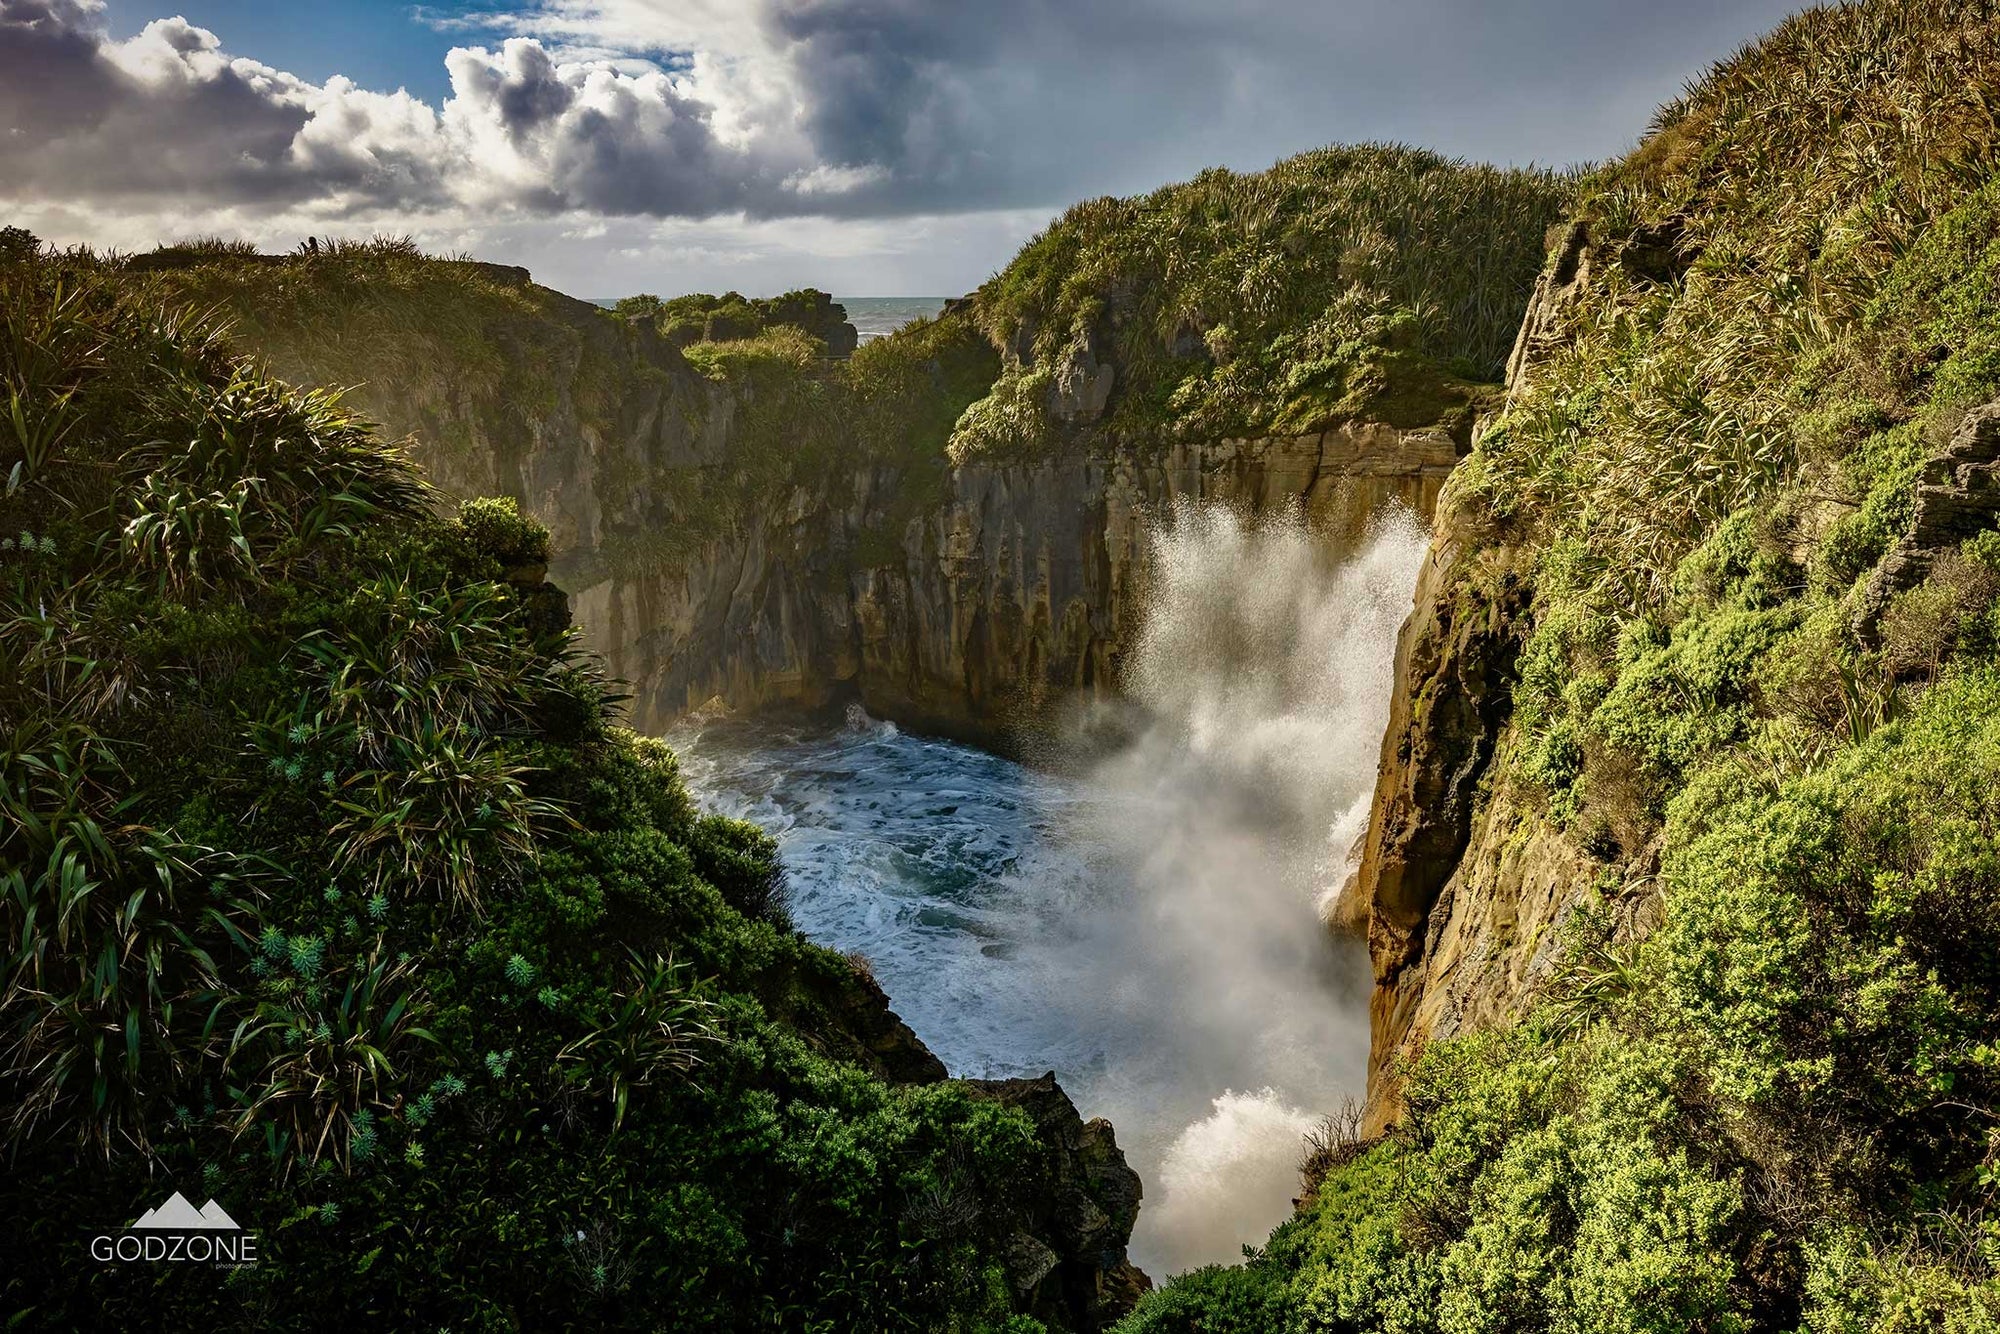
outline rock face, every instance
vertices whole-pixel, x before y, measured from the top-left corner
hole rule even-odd
[[[641,726],[656,726],[715,697],[737,706],[816,705],[856,697],[875,715],[1002,749],[1016,748],[1068,698],[1110,693],[1141,621],[1150,569],[1147,524],[1181,500],[1218,500],[1265,512],[1297,505],[1337,549],[1357,542],[1371,513],[1393,500],[1427,516],[1463,444],[1451,435],[1361,423],[1303,437],[1177,446],[1154,458],[1123,452],[1027,465],[969,465],[952,470],[937,506],[894,527],[904,476],[878,468],[841,480],[824,495],[803,492],[657,585],[610,579],[579,592],[578,618],[609,629],[601,643],[617,671],[637,685],[633,714]],[[842,559],[886,527],[897,539],[894,549],[868,560]]]
[[[1507,365],[1506,378],[1510,402],[1527,383],[1532,366],[1548,352],[1566,342],[1565,321],[1589,287],[1592,258],[1587,228],[1583,221],[1571,221],[1558,232],[1551,230],[1550,259],[1537,281]]]
[[[1038,1078],[967,1082],[978,1093],[1028,1114],[1044,1143],[1052,1148],[1053,1172],[1035,1196],[1041,1205],[1020,1226],[1003,1252],[1016,1299],[1035,1316],[1057,1326],[1084,1332],[1109,1328],[1153,1286],[1149,1278],[1127,1260],[1124,1250],[1139,1209],[1141,1180],[1126,1164],[1109,1123],[1101,1118],[1085,1122],[1050,1073]]]
[[[1500,519],[1448,485],[1438,503],[1431,549],[1398,647],[1392,705],[1361,862],[1335,910],[1337,920],[1366,932],[1374,971],[1366,1133],[1378,1133],[1399,1117],[1398,1064],[1430,1041],[1513,1019],[1553,972],[1564,926],[1581,903],[1594,899],[1614,942],[1644,934],[1658,919],[1659,841],[1625,850],[1616,871],[1489,773],[1509,746],[1516,659],[1528,633],[1533,552],[1516,547]],[[1507,370],[1510,403],[1567,344],[1596,270],[1611,260],[1647,281],[1668,281],[1687,267],[1673,224],[1640,230],[1606,256],[1580,221],[1551,233],[1548,261],[1530,302]],[[1991,522],[1970,513],[2000,511],[2000,409],[1989,420],[1973,413],[1945,456],[1933,462],[1906,555],[1909,582],[1921,577],[1930,549]],[[1905,566],[1884,561],[1884,605]]]
[[[1466,426],[1406,430],[1359,420],[1310,435],[1155,447],[1141,441],[1079,448],[1043,462],[979,463],[919,475],[898,466],[855,466],[785,486],[727,525],[698,523],[703,482],[739,466],[741,406],[727,388],[697,375],[668,340],[506,273],[533,297],[535,313],[483,332],[502,365],[481,381],[418,371],[361,385],[352,398],[391,433],[410,435],[412,453],[448,495],[510,495],[553,533],[550,577],[568,591],[588,644],[629,687],[632,725],[653,732],[715,698],[738,708],[861,701],[876,716],[1003,750],[1020,748],[1065,699],[1111,693],[1141,620],[1150,569],[1148,523],[1180,500],[1220,500],[1262,512],[1297,506],[1336,549],[1356,542],[1374,510],[1394,500],[1428,518],[1451,467],[1470,444]],[[1118,369],[1086,346],[1063,368],[1054,391],[1063,421],[1087,424],[1104,412]],[[273,354],[274,370],[304,383],[331,379],[327,368]]]
[[[893,1083],[932,1083],[948,1078],[947,1068],[891,1008],[887,994],[867,971],[854,966],[829,979],[795,980],[795,985],[815,1001],[819,1013],[805,1018],[800,1030],[817,1033],[828,1043],[828,1054],[858,1065]]]
[[[1478,547],[1472,523],[1448,499],[1440,514],[1437,535],[1419,580],[1414,610],[1400,633],[1395,663],[1395,687],[1362,861],[1337,915],[1348,921],[1365,921],[1375,982],[1371,1003],[1369,1102],[1377,1131],[1392,1113],[1384,1054],[1401,1050],[1412,1034],[1424,1035],[1438,1027],[1437,985],[1458,960],[1438,949],[1446,934],[1466,934],[1452,913],[1465,892],[1462,860],[1479,814],[1481,784],[1509,710],[1524,590],[1506,548]]]
[[[1550,969],[1561,926],[1603,866],[1535,811],[1520,809],[1507,791],[1482,781],[1507,738],[1516,660],[1525,636],[1531,554],[1514,549],[1492,516],[1447,485],[1439,503],[1432,545],[1397,651],[1392,706],[1360,865],[1335,910],[1337,919],[1365,928],[1374,972],[1366,1132],[1378,1133],[1399,1116],[1396,1064],[1431,1040],[1510,1017]],[[1593,263],[1588,237],[1580,223],[1553,237],[1550,259],[1528,310],[1507,372],[1510,399],[1532,377],[1542,360],[1560,347]],[[1650,909],[1648,900],[1625,901],[1613,896],[1608,908],[1630,926]]]
[[[1111,1124],[1102,1118],[1085,1122],[1051,1073],[1032,1079],[963,1081],[972,1094],[1023,1112],[1035,1129],[1040,1152],[1020,1164],[1018,1185],[1001,1201],[949,1182],[937,1197],[913,1204],[938,1216],[921,1221],[932,1227],[980,1230],[990,1238],[1006,1268],[1015,1309],[1033,1314],[1053,1329],[1088,1334],[1114,1325],[1153,1284],[1129,1259],[1126,1250],[1143,1193],[1139,1176],[1127,1165]],[[948,1079],[945,1066],[891,1009],[886,994],[866,971],[833,961],[833,966],[786,980],[800,1010],[784,1016],[828,1055],[852,1062],[895,1084],[929,1084]]]

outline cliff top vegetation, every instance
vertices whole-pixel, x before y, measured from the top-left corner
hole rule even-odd
[[[847,320],[846,311],[825,292],[802,288],[774,298],[747,298],[733,291],[722,295],[694,294],[665,299],[647,293],[620,299],[613,309],[620,318],[652,325],[673,346],[684,348],[694,343],[722,343],[753,339],[780,328],[791,328],[822,343],[825,355],[845,357],[857,346],[857,335]]]
[[[503,340],[530,323],[543,324],[558,304],[581,305],[529,282],[527,271],[456,256],[429,256],[407,238],[383,236],[367,240],[317,240],[286,254],[261,254],[245,243],[195,237],[132,256],[72,252],[64,258],[72,267],[92,266],[157,299],[225,319],[239,347],[254,350],[279,373],[300,383],[351,386],[391,381],[412,392],[449,384],[471,393],[495,390],[513,377]],[[520,387],[532,399],[533,383]]]
[[[1480,384],[1497,381],[1544,254],[1547,232],[1571,204],[1575,179],[1567,173],[1474,166],[1401,145],[1363,145],[1306,152],[1255,174],[1216,169],[1141,197],[1096,199],[1072,207],[972,297],[974,319],[1006,357],[1003,377],[959,425],[952,448],[961,456],[1045,451],[1088,426],[1137,444],[1310,431],[1342,417],[1369,416],[1410,427],[1468,415]],[[1116,370],[1102,417],[1079,407],[1102,366]]]

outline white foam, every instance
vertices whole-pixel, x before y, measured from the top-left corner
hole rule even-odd
[[[1151,1214],[1165,1268],[1171,1271],[1237,1257],[1246,1239],[1261,1239],[1289,1206],[1298,1189],[1298,1169],[1304,1137],[1317,1124],[1315,1115],[1288,1104],[1274,1088],[1245,1093],[1227,1090],[1213,1100],[1211,1113],[1187,1126],[1167,1147],[1144,1209]]]

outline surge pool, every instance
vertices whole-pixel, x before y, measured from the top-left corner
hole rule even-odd
[[[694,717],[669,736],[704,807],[757,822],[778,838],[796,924],[812,939],[864,958],[899,1013],[956,1076],[1005,1077],[1054,1071],[1086,1116],[1108,1116],[1147,1190],[1131,1253],[1156,1279],[1196,1264],[1231,1260],[1288,1214],[1304,1133],[1364,1084],[1368,1036],[1366,951],[1322,925],[1365,819],[1388,702],[1395,633],[1410,605],[1425,536],[1408,515],[1386,514],[1347,560],[1296,521],[1249,522],[1225,509],[1183,508],[1158,526],[1144,631],[1127,665],[1120,746],[1035,769],[942,740],[909,735],[854,708],[842,719]]]

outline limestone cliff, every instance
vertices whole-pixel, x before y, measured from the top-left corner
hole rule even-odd
[[[403,305],[367,284],[322,293],[313,318],[290,318],[259,303],[278,282],[256,265],[236,287],[211,290],[244,264],[175,271],[160,260],[149,266],[237,309],[239,338],[294,382],[351,384],[350,398],[398,437],[449,496],[510,495],[553,533],[550,577],[567,591],[588,644],[629,687],[632,724],[651,732],[713,699],[741,709],[858,700],[882,718],[1004,749],[1019,746],[1070,697],[1111,693],[1142,612],[1150,568],[1146,527],[1180,500],[1218,500],[1261,512],[1296,506],[1336,548],[1355,539],[1374,510],[1396,501],[1427,517],[1469,436],[1464,394],[1449,398],[1445,421],[1396,427],[1352,414],[1311,433],[1171,444],[1100,428],[1119,366],[1109,359],[1086,378],[1106,391],[1069,405],[1060,384],[1050,392],[1070,436],[1065,448],[1023,458],[973,458],[957,466],[872,448],[873,441],[812,455],[793,437],[808,427],[810,409],[787,405],[774,442],[752,418],[770,405],[770,387],[704,374],[668,336],[536,285],[519,269],[428,261]],[[288,281],[345,284],[332,261],[292,260]]]
[[[1366,1127],[1375,1133],[1397,1118],[1397,1062],[1418,1055],[1427,1041],[1508,1017],[1548,973],[1562,922],[1602,865],[1492,777],[1492,766],[1508,739],[1518,656],[1526,635],[1534,553],[1515,544],[1506,524],[1478,497],[1447,485],[1436,515],[1432,545],[1397,647],[1392,704],[1360,866],[1343,893],[1337,916],[1365,928],[1374,972]],[[1534,292],[1508,367],[1508,400],[1523,390],[1542,359],[1560,346],[1591,262],[1584,228],[1574,224],[1563,233]]]
[[[1263,512],[1297,505],[1336,547],[1356,540],[1373,510],[1394,501],[1427,515],[1465,442],[1447,428],[1408,431],[1358,422],[1308,436],[1179,446],[1158,455],[1127,449],[1031,463],[970,463],[950,470],[939,504],[891,529],[894,546],[881,559],[854,559],[867,534],[890,525],[906,478],[895,469],[867,468],[817,489],[803,487],[738,533],[716,540],[673,575],[647,582],[609,577],[578,591],[583,623],[605,626],[601,643],[616,668],[636,686],[635,717],[653,727],[714,697],[739,706],[822,703],[856,697],[877,716],[1007,749],[1058,715],[1063,698],[1115,692],[1121,661],[1140,625],[1150,566],[1146,527],[1180,499],[1219,500]]]
[[[1522,741],[1512,721],[1517,657],[1529,632],[1537,549],[1519,521],[1495,512],[1491,494],[1449,485],[1440,499],[1431,549],[1397,651],[1392,705],[1361,864],[1342,894],[1336,917],[1366,931],[1374,971],[1367,1125],[1377,1132],[1398,1115],[1396,1068],[1431,1040],[1512,1019],[1551,977],[1569,917],[1593,892],[1604,888],[1612,938],[1628,940],[1655,920],[1658,847],[1654,829],[1636,847],[1586,848],[1575,829],[1549,817],[1546,803],[1494,777],[1494,761]],[[1551,232],[1548,260],[1528,303],[1507,367],[1505,407],[1520,403],[1546,364],[1561,356],[1596,299],[1592,279],[1612,267],[1657,283],[1684,270],[1673,227],[1640,227],[1614,245],[1594,245],[1586,222],[1576,219]],[[1500,425],[1488,417],[1474,433]]]

